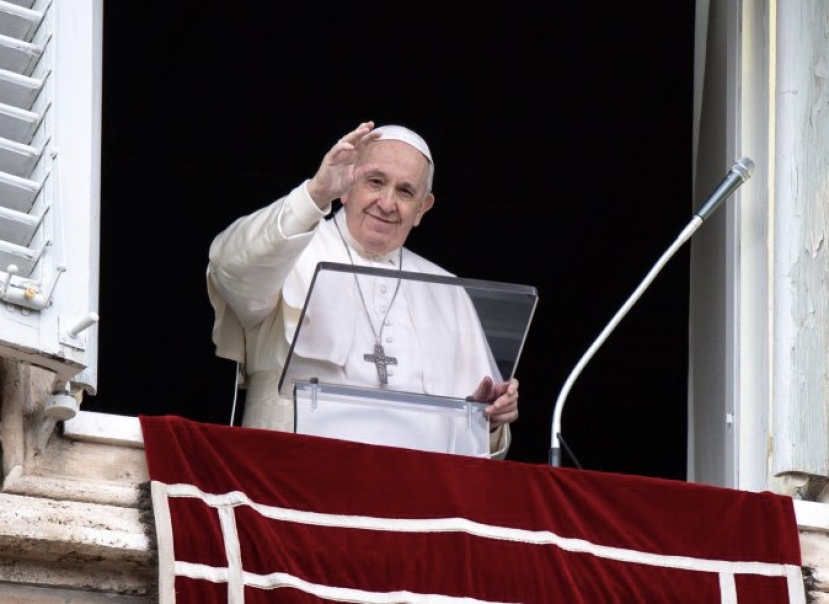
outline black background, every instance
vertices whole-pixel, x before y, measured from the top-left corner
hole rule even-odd
[[[430,143],[436,166],[436,204],[407,245],[460,276],[528,284],[538,288],[540,300],[519,367],[520,409],[509,460],[547,464],[553,405],[571,369],[691,218],[693,42],[694,4],[654,1],[634,3],[514,3],[437,9],[418,3],[308,5],[182,2],[168,3],[108,2],[105,6],[99,383],[97,395],[85,398],[83,409],[128,414],[175,414],[206,422],[229,423],[233,396],[233,363],[215,357],[210,339],[212,320],[204,279],[209,241],[234,219],[271,202],[311,175],[331,144],[362,121],[408,124]],[[585,368],[571,390],[563,417],[563,437],[586,469],[685,479],[689,249],[680,250]]]

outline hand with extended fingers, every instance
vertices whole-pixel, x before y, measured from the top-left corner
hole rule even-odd
[[[371,133],[375,122],[369,121],[363,123],[337,141],[324,157],[316,173],[308,183],[308,192],[319,207],[323,208],[347,192],[355,180],[354,167],[359,155],[360,148],[367,142],[378,138],[380,133]]]

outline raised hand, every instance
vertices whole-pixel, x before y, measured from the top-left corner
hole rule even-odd
[[[308,191],[318,207],[323,208],[346,193],[354,182],[354,167],[359,155],[359,150],[366,142],[378,138],[380,134],[369,134],[374,127],[374,121],[368,121],[362,123],[356,128],[338,140],[330,150],[325,155],[316,173],[308,184]]]

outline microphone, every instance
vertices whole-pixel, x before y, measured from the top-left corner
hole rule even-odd
[[[732,167],[729,172],[696,215],[704,221],[712,214],[713,214],[722,202],[727,198],[741,185],[750,178],[753,173],[755,167],[754,163],[750,158],[744,157],[737,161]]]
[[[559,467],[561,463],[561,444],[566,444],[561,436],[561,418],[566,398],[575,381],[585,366],[630,309],[636,303],[664,266],[682,245],[690,238],[709,216],[713,214],[722,203],[726,199],[754,173],[755,164],[749,157],[743,157],[735,163],[721,182],[673,243],[663,254],[626,302],[618,311],[581,358],[569,375],[556,401],[554,408],[551,435],[551,445],[549,455],[549,465]]]

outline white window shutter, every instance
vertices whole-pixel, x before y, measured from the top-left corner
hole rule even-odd
[[[0,355],[54,370],[58,379],[94,393],[97,386],[97,324],[99,245],[102,38],[102,0],[0,0],[0,305]]]

